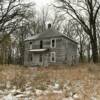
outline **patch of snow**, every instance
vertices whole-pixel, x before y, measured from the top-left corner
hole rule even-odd
[[[57,92],[57,90],[53,90],[53,93],[58,94],[62,94],[64,92],[62,90],[58,90]]]
[[[74,94],[73,97],[75,100],[80,98],[78,94]]]
[[[45,90],[43,93],[43,95],[49,95],[47,94],[52,93],[48,90]]]
[[[35,92],[36,96],[41,96],[43,93],[43,91],[38,89],[35,89]]]
[[[64,98],[61,100],[75,100],[71,97],[67,97],[69,98]]]
[[[2,100],[19,100],[17,98],[10,93],[9,95],[3,97]]]
[[[6,88],[8,89],[11,88],[11,84],[9,80],[6,84]]]
[[[60,87],[60,85],[56,83],[55,84],[53,88],[53,89],[58,90]]]

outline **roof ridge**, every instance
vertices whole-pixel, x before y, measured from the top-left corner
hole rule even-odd
[[[65,37],[70,40],[76,43],[77,43],[75,40],[69,37],[65,34],[60,32],[54,28],[49,28],[51,29],[48,29],[43,32],[39,33],[27,38],[26,40],[25,38],[25,41],[29,40],[33,40],[47,38],[56,37],[61,36]]]

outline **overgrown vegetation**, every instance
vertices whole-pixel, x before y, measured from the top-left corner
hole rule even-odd
[[[71,67],[71,66],[66,67],[68,66],[61,66],[54,68],[51,66],[50,66],[47,68],[32,68],[30,67],[26,68],[18,66],[11,65],[7,66],[9,65],[0,66],[0,89],[6,88],[6,85],[9,80],[11,83],[11,88],[13,88],[15,86],[20,89],[20,87],[23,91],[25,86],[25,85],[30,82],[33,87],[33,89],[36,88],[44,90],[46,89],[46,85],[52,84],[56,82],[56,81],[58,82],[62,85],[64,83],[68,80],[87,80],[85,81],[92,80],[99,80],[100,78],[100,72],[99,74],[100,69],[99,65],[87,64],[82,65],[84,64],[76,66]]]

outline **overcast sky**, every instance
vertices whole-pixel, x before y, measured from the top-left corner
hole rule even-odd
[[[46,6],[51,4],[51,2],[52,4],[54,0],[28,0],[30,2],[34,2],[35,3],[37,8],[40,9]],[[26,1],[27,1],[27,0],[26,0]]]
[[[30,0],[34,2],[35,2],[38,7],[42,7],[47,5],[51,3],[53,0]]]

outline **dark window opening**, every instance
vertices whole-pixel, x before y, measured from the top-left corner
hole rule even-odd
[[[55,44],[55,40],[52,40],[52,47],[56,46],[53,44]]]
[[[43,41],[41,39],[40,44],[40,49],[44,48],[43,47]]]
[[[51,24],[49,22],[48,27],[49,30],[51,28]]]
[[[32,42],[29,43],[32,44]]]
[[[56,41],[57,40],[53,39],[51,41],[51,47],[54,48],[56,47]]]
[[[55,59],[56,58],[52,57],[52,61],[55,61]]]
[[[30,49],[32,49],[32,42],[30,42]]]

